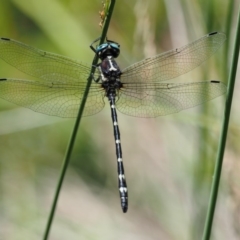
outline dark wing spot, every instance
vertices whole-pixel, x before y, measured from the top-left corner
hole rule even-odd
[[[213,32],[208,34],[209,36],[217,34],[219,32]]]
[[[176,53],[180,53],[181,51],[180,52],[178,48],[176,48]]]
[[[3,38],[5,37],[1,38],[3,40],[10,41],[10,39],[8,38]]]
[[[46,56],[46,52],[42,52],[42,56]]]

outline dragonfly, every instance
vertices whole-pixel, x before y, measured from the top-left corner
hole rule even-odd
[[[8,38],[0,38],[0,58],[21,71],[40,79],[35,81],[10,78],[0,78],[0,98],[44,114],[62,117],[76,117],[84,94],[88,78],[92,67],[96,70],[92,77],[92,83],[86,101],[83,116],[87,116],[95,114],[102,110],[105,104],[105,98],[109,101],[111,113],[116,150],[118,177],[118,186],[122,211],[127,213],[128,207],[128,192],[123,162],[119,128],[116,109],[124,114],[136,117],[144,117],[148,118],[175,113],[180,111],[203,103],[222,95],[226,92],[226,84],[216,80],[196,82],[172,83],[168,81],[191,71],[209,58],[221,47],[226,39],[225,34],[220,32],[212,32],[184,46],[143,60],[121,70],[115,59],[120,55],[120,45],[116,42],[107,39],[103,44],[94,46],[97,40],[89,46],[101,61],[95,67],[66,57],[37,49]]]

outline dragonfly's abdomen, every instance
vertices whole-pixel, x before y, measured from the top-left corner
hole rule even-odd
[[[122,152],[121,147],[120,134],[118,124],[117,115],[115,105],[115,100],[114,96],[110,95],[109,98],[110,105],[111,109],[111,113],[112,117],[114,134],[116,149],[117,162],[118,178],[119,191],[121,203],[121,206],[124,213],[127,212],[128,206],[128,194],[126,181],[124,173],[124,168],[122,158]]]

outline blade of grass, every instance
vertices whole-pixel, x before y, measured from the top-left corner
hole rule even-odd
[[[95,73],[95,67],[98,61],[98,57],[96,54],[93,60],[91,71],[87,80],[87,83],[82,102],[81,103],[79,110],[74,127],[72,133],[68,146],[65,156],[65,157],[61,170],[60,174],[59,179],[54,197],[51,209],[46,227],[44,235],[43,240],[47,240],[48,238],[53,219],[57,204],[57,203],[62,185],[68,165],[70,161],[71,156],[77,133],[80,123],[82,116],[89,91],[92,82],[94,71]],[[99,43],[102,44],[105,40],[109,25],[114,7],[115,3],[115,0],[111,0],[111,2],[108,9],[106,19],[101,36]]]
[[[210,238],[215,208],[218,194],[218,190],[220,181],[222,166],[227,135],[229,121],[231,109],[232,99],[234,90],[235,80],[237,69],[239,53],[240,37],[240,10],[238,13],[238,17],[236,34],[233,52],[232,62],[229,76],[228,87],[225,105],[225,109],[224,118],[222,126],[222,130],[219,145],[216,164],[215,167],[212,187],[210,195],[210,200],[206,219],[204,231],[202,240],[209,240]]]

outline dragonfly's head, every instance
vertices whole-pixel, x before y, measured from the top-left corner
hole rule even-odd
[[[107,42],[100,45],[96,48],[96,53],[98,54],[99,58],[103,60],[104,59],[109,56],[111,56],[115,58],[117,58],[119,56],[120,52],[120,45],[118,43],[111,41],[107,40]]]

